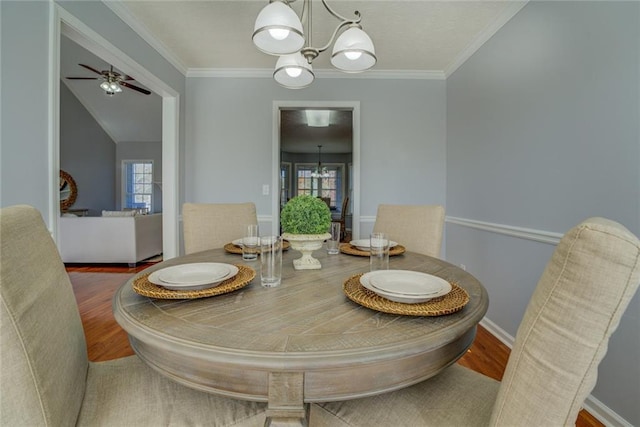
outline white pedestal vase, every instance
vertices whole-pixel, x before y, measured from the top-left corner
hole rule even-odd
[[[321,262],[312,256],[313,251],[321,249],[324,241],[332,236],[330,233],[316,234],[297,234],[283,233],[282,238],[290,242],[291,248],[302,253],[302,257],[293,261],[294,269],[298,270],[315,269],[321,269]]]

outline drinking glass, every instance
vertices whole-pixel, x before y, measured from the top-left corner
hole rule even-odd
[[[245,231],[245,235],[242,240],[242,258],[246,261],[250,261],[257,260],[257,253],[258,255],[260,241],[258,232],[258,225],[254,224],[246,225]]]
[[[340,237],[341,231],[341,224],[337,222],[332,222],[329,232],[330,232],[331,236],[327,241],[327,250],[328,254],[338,254],[339,252]]]
[[[383,270],[387,270],[389,267],[389,237],[384,233],[372,233],[370,236],[370,271]]]
[[[282,236],[264,236],[260,238],[260,250],[261,268],[260,273],[261,281],[261,285],[265,287],[274,287],[281,284],[282,268]]]

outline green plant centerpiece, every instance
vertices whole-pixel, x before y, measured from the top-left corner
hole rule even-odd
[[[321,249],[323,242],[331,236],[328,232],[331,222],[331,214],[328,206],[322,199],[307,195],[300,195],[291,199],[286,203],[281,212],[281,223],[283,234],[283,239],[289,241],[293,249],[302,253],[302,257],[293,261],[294,269],[298,270],[313,269],[321,269],[320,261],[312,257],[313,251]]]

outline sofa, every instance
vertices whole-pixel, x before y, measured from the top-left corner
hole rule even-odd
[[[162,213],[145,215],[88,217],[64,216],[59,218],[59,231],[58,246],[63,262],[68,263],[126,263],[132,266],[143,260],[162,253]]]

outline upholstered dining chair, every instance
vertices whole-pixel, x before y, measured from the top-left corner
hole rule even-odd
[[[313,426],[362,426],[385,425],[430,426],[547,426],[574,425],[581,406],[595,385],[598,365],[606,353],[609,339],[640,283],[640,240],[617,222],[601,218],[591,218],[573,228],[563,236],[546,267],[535,289],[518,330],[502,381],[498,382],[456,364],[446,369],[435,377],[405,389],[357,400],[313,405],[311,416],[316,422]]]
[[[246,231],[245,227],[250,224],[258,224],[255,203],[247,203],[212,204],[200,203],[185,203],[182,210],[183,222],[183,231],[184,245],[186,254],[217,248],[221,248],[226,244],[236,239],[242,238]]]
[[[396,205],[382,204],[378,206],[373,232],[384,232],[393,240],[404,246],[409,251],[416,252],[426,255],[440,258],[445,214],[444,207],[439,205]]]
[[[152,426],[185,425],[254,426],[264,424],[264,404],[225,398],[191,389],[167,379],[148,367],[136,356],[96,363],[88,361],[85,339],[77,305],[69,278],[55,245],[38,211],[30,206],[16,206],[0,209],[1,262],[0,267],[0,349],[2,357],[0,367],[0,426]]]

